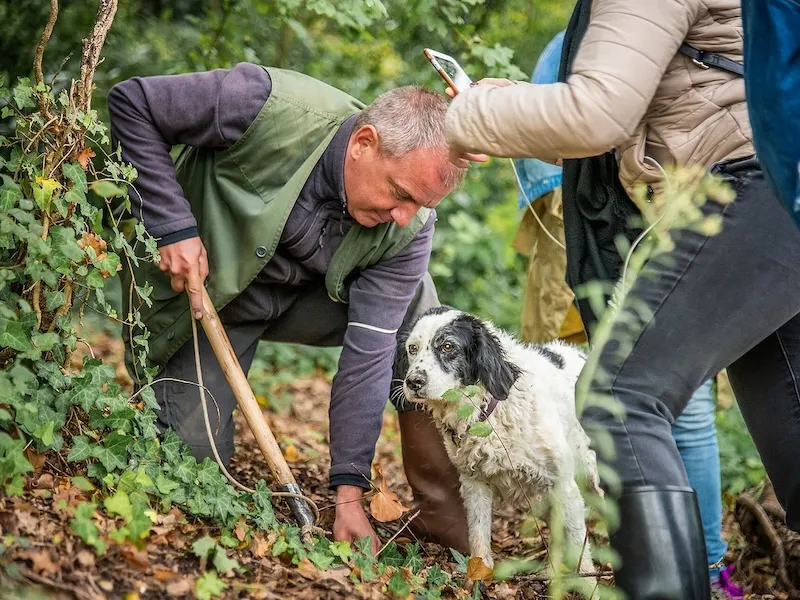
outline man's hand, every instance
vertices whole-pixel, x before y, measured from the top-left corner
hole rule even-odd
[[[460,168],[468,168],[471,162],[487,162],[489,158],[486,154],[468,153],[451,148],[449,152],[449,159],[451,163]],[[485,78],[471,84],[470,87],[484,86],[505,87],[516,84],[516,82],[508,79],[496,78]],[[454,99],[456,94],[454,90],[448,86],[446,90],[447,95]]]
[[[159,269],[170,276],[172,290],[179,292],[186,290],[189,295],[192,311],[196,319],[202,319],[202,289],[209,272],[207,254],[203,244],[199,237],[194,237],[158,248],[160,255]]]
[[[347,485],[341,485],[337,487],[336,514],[333,528],[334,540],[352,542],[367,537],[371,537],[371,545],[373,554],[377,554],[380,547],[378,537],[369,521],[361,503],[364,491],[359,487]]]

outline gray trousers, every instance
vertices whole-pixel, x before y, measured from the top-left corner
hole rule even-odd
[[[341,346],[348,323],[348,306],[329,299],[325,286],[321,285],[301,294],[286,312],[275,320],[230,324],[224,327],[245,374],[249,371],[260,340],[295,343],[326,347]],[[205,427],[198,386],[163,380],[152,386],[161,408],[157,413],[157,425],[161,431],[172,428],[189,447],[197,460],[213,456]],[[234,452],[234,425],[232,414],[237,402],[202,329],[198,327],[200,355],[204,384],[210,391],[219,407],[219,422],[214,402],[206,395],[212,432],[216,432],[214,442],[224,463],[228,464]],[[197,382],[193,340],[189,340],[173,355],[157,378],[167,377]],[[440,305],[431,275],[426,273],[406,314],[404,325],[415,320],[429,309]]]
[[[689,485],[669,424],[680,415],[697,387],[726,366],[739,406],[791,526],[800,532],[800,288],[800,235],[759,172],[736,172],[731,180],[737,199],[726,207],[709,201],[702,212],[723,217],[722,233],[709,237],[692,231],[678,234],[673,251],[650,261],[635,284],[629,299],[646,305],[652,315],[639,332],[620,322],[613,331],[612,339],[632,341],[629,351],[612,342],[603,349],[599,359],[607,377],[596,377],[591,392],[615,397],[628,412],[623,422],[597,407],[586,409],[582,417],[587,431],[599,425],[609,430],[617,450],[611,463],[625,487]]]

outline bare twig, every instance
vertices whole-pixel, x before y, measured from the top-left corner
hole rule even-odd
[[[42,65],[43,55],[47,44],[52,34],[55,23],[57,19],[59,9],[58,0],[50,0],[50,15],[46,24],[35,52],[34,71],[36,83],[38,84],[43,82],[43,74]],[[47,111],[42,110],[43,113]]]
[[[385,550],[388,545],[398,537],[400,533],[404,531],[416,517],[420,514],[421,510],[419,508],[415,513],[411,515],[403,525],[380,549],[375,556],[376,558]]]
[[[19,573],[26,579],[32,582],[47,586],[48,587],[62,590],[70,592],[77,598],[81,600],[93,600],[93,596],[89,595],[80,587],[65,583],[55,581],[39,575],[32,571],[24,567],[19,567]]]

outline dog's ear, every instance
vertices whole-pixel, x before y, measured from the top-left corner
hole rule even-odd
[[[470,366],[473,371],[473,379],[482,384],[489,394],[501,401],[507,398],[511,389],[521,372],[519,368],[508,360],[505,351],[496,335],[492,333],[482,321],[473,317],[473,353]]]
[[[397,334],[393,368],[392,382],[390,388],[390,397],[394,398],[396,394],[402,394],[403,382],[407,374],[410,365],[405,346],[414,324],[403,325]]]

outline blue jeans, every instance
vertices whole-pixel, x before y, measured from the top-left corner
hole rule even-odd
[[[708,380],[694,393],[683,412],[672,424],[672,433],[682,460],[691,486],[696,491],[704,530],[704,534],[709,566],[723,558],[728,546],[721,535],[721,516],[722,512],[719,451],[715,425],[715,403],[712,396],[712,381]]]
[[[796,224],[800,227],[800,37],[800,0],[742,0],[744,38],[745,81],[749,113],[757,155],[778,198],[794,218]]]

